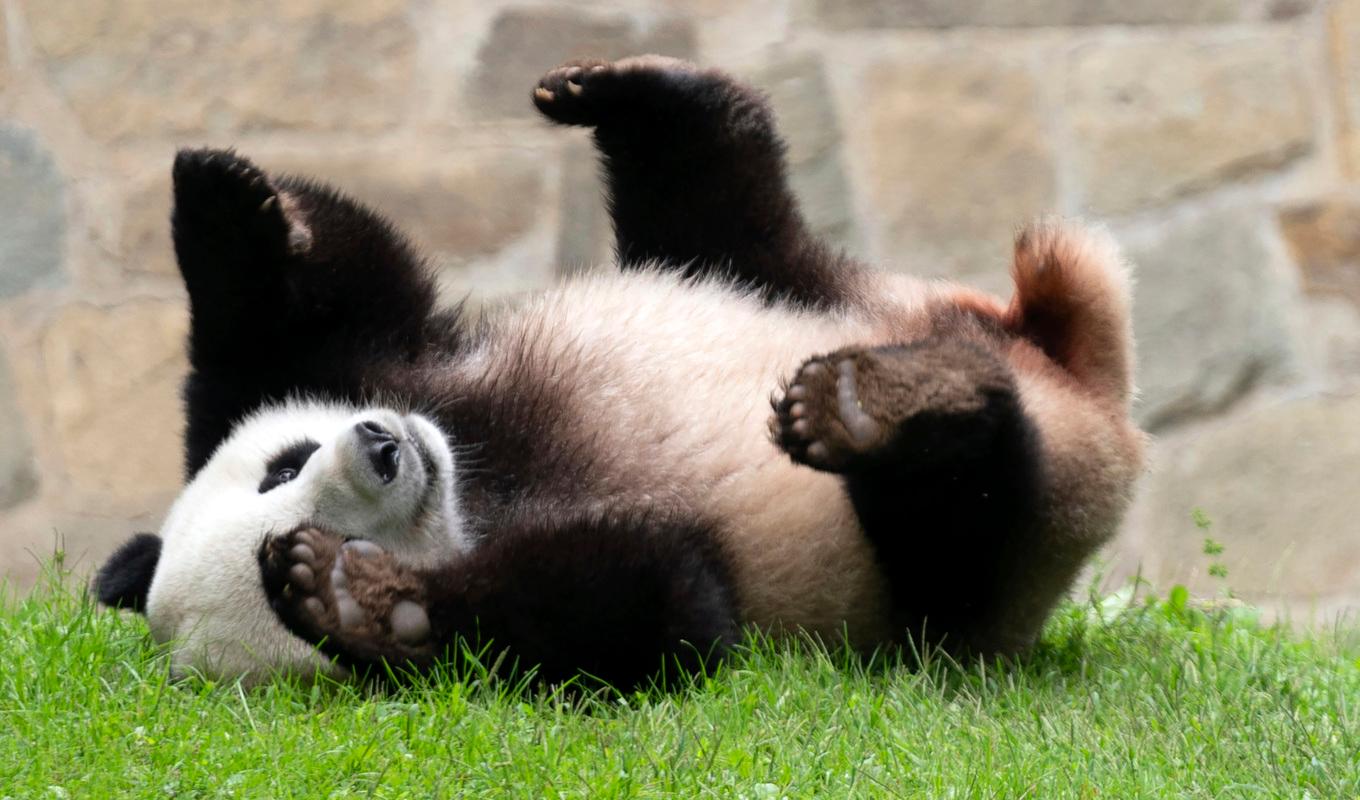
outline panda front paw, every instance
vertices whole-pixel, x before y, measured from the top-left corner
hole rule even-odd
[[[424,599],[423,582],[415,573],[397,563],[387,552],[369,540],[347,540],[316,528],[304,528],[265,541],[259,555],[264,586],[271,605],[286,627],[301,638],[352,665],[373,665],[384,661],[396,665],[423,661],[434,655],[431,620]]]
[[[612,111],[663,95],[668,86],[673,87],[699,72],[699,67],[689,62],[665,56],[646,55],[627,58],[612,62],[595,59],[581,59],[568,62],[546,73],[537,84],[532,95],[534,104],[539,111],[554,122],[571,125],[594,126],[605,120]]]
[[[794,461],[824,471],[839,472],[850,466],[856,459],[883,445],[887,429],[884,423],[865,411],[859,393],[856,358],[853,352],[843,351],[808,360],[801,366],[780,397],[772,398],[773,416],[770,423],[771,437]]]

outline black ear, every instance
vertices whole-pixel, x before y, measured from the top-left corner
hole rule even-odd
[[[143,614],[151,581],[161,553],[162,541],[159,536],[149,533],[138,533],[118,548],[97,572],[94,584],[95,591],[99,601],[106,605],[134,610]]]

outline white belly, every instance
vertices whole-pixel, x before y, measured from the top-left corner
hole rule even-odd
[[[929,288],[903,278],[879,297],[875,311],[818,313],[771,307],[720,284],[686,282],[666,273],[587,275],[494,318],[492,344],[468,366],[479,372],[514,362],[502,348],[513,347],[533,364],[570,373],[564,377],[582,424],[609,456],[608,466],[631,501],[677,503],[723,522],[745,620],[770,628],[799,627],[832,639],[848,630],[852,642],[881,642],[888,634],[886,586],[838,477],[793,464],[769,439],[770,395],[809,357],[850,345],[898,341],[919,317]],[[900,298],[883,305],[883,296]]]

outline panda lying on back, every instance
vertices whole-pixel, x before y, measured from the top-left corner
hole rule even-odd
[[[373,213],[313,182],[269,176],[230,152],[182,151],[174,167],[174,243],[192,307],[186,467],[191,479],[160,532],[135,536],[102,567],[96,583],[103,602],[143,610],[158,641],[174,641],[174,664],[224,676],[366,667],[381,662],[422,669],[462,638],[502,648],[549,680],[585,672],[620,686],[638,685],[666,663],[690,670],[732,642],[743,625],[807,632],[866,648],[913,637],[968,653],[1011,653],[1027,647],[1087,556],[1115,530],[1139,467],[1142,436],[1129,421],[1131,342],[1125,271],[1109,240],[1062,224],[1040,224],[1017,237],[1010,305],[964,288],[869,271],[811,238],[786,184],[782,144],[763,99],[721,73],[657,57],[571,64],[547,73],[533,95],[540,112],[560,123],[593,127],[606,171],[620,268],[577,279],[468,325],[455,309],[437,309],[432,279],[400,235]]]

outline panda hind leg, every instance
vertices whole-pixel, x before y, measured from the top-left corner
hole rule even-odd
[[[609,62],[594,60],[572,61],[546,73],[533,91],[533,102],[543,115],[557,123],[593,128],[604,171],[619,260],[624,267],[664,267],[692,276],[720,275],[755,290],[768,299],[788,301],[811,307],[831,307],[855,299],[858,269],[853,262],[829,249],[809,231],[788,182],[784,146],[765,96],[722,72],[669,57],[646,55]]]
[[[805,361],[772,404],[775,412],[770,421],[771,438],[796,462],[824,471],[851,474],[888,469],[932,470],[940,465],[986,451],[995,440],[1017,429],[1022,413],[1008,365],[984,344],[942,337],[908,345],[847,348]]]
[[[1016,636],[1002,622],[1008,601],[1004,589],[1026,579],[1014,574],[1021,553],[1034,560],[1048,558],[1036,536],[1044,473],[1039,437],[1023,408],[1008,365],[988,342],[954,337],[939,337],[908,345],[850,348],[809,360],[795,374],[774,406],[771,437],[796,463],[839,475],[892,591],[895,622],[900,633],[924,645],[943,645],[957,654],[1010,652],[1025,646],[1029,632]]]

